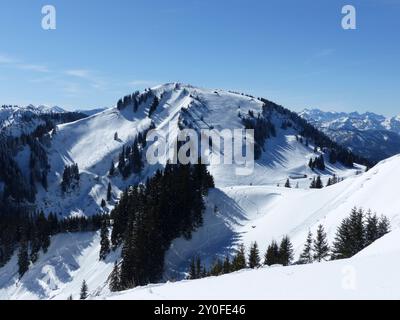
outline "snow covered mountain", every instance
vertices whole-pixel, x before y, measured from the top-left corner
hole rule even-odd
[[[216,188],[210,191],[205,203],[204,225],[195,232],[190,240],[182,238],[174,240],[165,257],[165,281],[184,278],[190,259],[198,254],[206,264],[211,264],[216,257],[232,253],[239,243],[248,245],[254,240],[264,247],[273,239],[279,240],[284,235],[290,235],[297,257],[309,230],[314,231],[320,223],[324,224],[331,242],[337,226],[354,205],[369,208],[389,217],[394,228],[399,227],[398,196],[386,181],[400,178],[399,157],[389,159],[363,174],[365,167],[361,165],[347,166],[339,161],[330,161],[333,153],[344,161],[358,160],[295,114],[269,101],[231,92],[198,88],[188,85],[172,83],[153,88],[136,96],[140,102],[137,106],[130,98],[122,99],[117,106],[77,121],[60,125],[43,136],[41,147],[45,152],[46,184],[35,181],[35,208],[48,214],[55,213],[59,216],[86,216],[110,212],[118,201],[122,190],[131,185],[144,181],[162,167],[161,163],[153,166],[145,163],[142,172],[122,177],[117,166],[122,150],[152,127],[174,139],[180,127],[192,128],[238,129],[261,120],[274,128],[265,139],[258,140],[260,151],[252,175],[240,176],[235,174],[236,164],[221,165],[211,164],[208,168],[215,180]],[[16,252],[0,271],[0,299],[64,299],[71,295],[76,297],[83,280],[87,281],[92,299],[110,296],[107,281],[115,261],[121,257],[118,249],[104,261],[99,261],[100,236],[98,232],[61,234],[52,237],[48,251],[40,254],[38,259],[19,281]],[[78,164],[80,175],[76,188],[64,192],[61,187],[65,166]],[[24,176],[29,176],[33,149],[25,146],[16,149],[15,160]],[[334,175],[346,179],[342,182],[321,190],[309,189],[311,181],[317,174],[321,176],[324,183]],[[309,166],[310,160],[322,156],[325,160],[325,170],[312,170]],[[112,192],[111,200],[103,205],[110,184]],[[143,292],[152,292],[152,286],[137,294],[148,298]],[[283,187],[288,179],[294,188]],[[117,172],[110,176],[110,167]],[[156,97],[159,102],[152,111]]]
[[[167,84],[152,89],[152,95],[160,97],[160,105],[152,116],[148,116],[150,106],[152,99],[145,101],[135,113],[131,104],[120,110],[115,107],[79,121],[58,126],[57,131],[51,138],[51,145],[48,149],[50,171],[48,175],[48,192],[39,187],[36,201],[38,208],[48,212],[59,212],[65,215],[77,214],[82,215],[89,215],[103,211],[101,201],[106,198],[108,183],[111,183],[115,198],[128,186],[141,181],[154,174],[160,165],[146,166],[141,174],[129,176],[126,180],[121,175],[109,176],[110,164],[118,164],[118,159],[123,147],[133,143],[139,133],[145,132],[153,125],[159,132],[175,138],[180,125],[197,129],[214,128],[218,130],[243,128],[242,118],[238,115],[257,114],[263,112],[264,102],[255,98],[228,92],[203,89],[177,84]],[[326,159],[327,167],[325,171],[317,173],[311,170],[308,165],[310,159],[322,155],[322,151],[315,152],[314,144],[298,140],[304,128],[290,120],[290,115],[278,109],[272,108],[268,111],[276,129],[276,136],[266,140],[260,159],[256,161],[253,173],[247,176],[237,176],[235,172],[236,165],[212,165],[208,168],[215,179],[217,187],[244,185],[283,185],[290,176],[301,188],[309,188],[311,178],[320,173],[324,182],[334,174],[344,178],[355,174],[362,169],[358,167],[348,168],[339,163],[332,164]],[[77,163],[81,171],[79,190],[63,196],[60,187],[64,166]],[[26,156],[20,155],[19,160],[21,167],[27,167]],[[282,126],[292,122],[290,127]],[[114,207],[112,202],[107,209]],[[117,133],[119,139],[114,139]]]
[[[346,113],[344,112],[327,112],[317,109],[306,109],[299,113],[302,117],[309,121],[319,123],[322,128],[327,128],[333,130],[337,130],[341,129],[346,130],[350,130],[354,129],[361,130],[386,130],[400,134],[400,116],[389,118],[374,113],[368,112],[361,114],[357,112]]]
[[[18,135],[22,133],[29,133],[33,131],[38,125],[44,124],[43,116],[46,115],[57,114],[61,114],[66,112],[61,108],[56,106],[50,107],[42,105],[38,106],[29,105],[25,107],[4,105],[0,107],[0,132],[7,135]]]
[[[358,154],[375,162],[392,156],[396,154],[400,153],[400,116],[389,118],[373,113],[369,112],[362,114],[355,112],[350,113],[338,112],[326,112],[316,109],[306,109],[298,114],[302,117],[314,125],[325,133],[335,141],[349,148]]]

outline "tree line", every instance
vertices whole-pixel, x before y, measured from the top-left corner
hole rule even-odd
[[[40,251],[46,253],[51,241],[51,237],[57,234],[71,232],[71,233],[78,232],[94,231],[99,230],[104,219],[103,215],[95,215],[88,217],[65,217],[59,218],[58,214],[50,213],[46,216],[43,211],[31,213],[30,208],[22,208],[18,206],[9,206],[6,211],[0,211],[0,267],[7,263],[17,248],[18,250],[18,257],[19,273],[21,277],[27,270],[30,264],[36,262],[39,256]]]
[[[375,213],[373,214],[370,210],[366,212],[362,209],[353,208],[349,217],[344,219],[338,228],[336,234],[332,247],[330,247],[327,239],[327,235],[323,226],[319,225],[317,229],[315,239],[310,231],[307,236],[306,242],[298,260],[294,262],[294,253],[293,246],[288,236],[283,237],[280,243],[274,241],[268,246],[263,259],[261,258],[258,243],[253,241],[247,255],[245,245],[241,244],[232,258],[229,254],[223,259],[219,258],[208,268],[204,265],[199,257],[192,258],[188,270],[188,279],[198,279],[213,276],[218,276],[242,270],[248,268],[254,269],[263,266],[281,265],[285,266],[303,264],[309,264],[317,262],[350,258],[374,242],[382,237],[390,231],[390,224],[388,218],[384,216],[379,218]]]

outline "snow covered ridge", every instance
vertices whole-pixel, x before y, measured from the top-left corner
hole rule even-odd
[[[111,211],[121,191],[128,186],[144,181],[162,167],[163,164],[145,165],[140,173],[122,177],[117,167],[123,147],[131,147],[139,137],[152,129],[170,138],[165,149],[174,151],[174,142],[180,130],[185,128],[199,131],[203,129],[222,131],[246,128],[243,122],[248,118],[257,123],[258,114],[265,112],[269,122],[274,126],[276,132],[264,131],[257,146],[258,156],[251,175],[243,176],[236,176],[237,164],[213,165],[213,160],[224,153],[221,149],[209,155],[210,164],[209,169],[215,179],[217,187],[245,185],[284,185],[288,177],[294,177],[299,187],[309,187],[311,178],[319,174],[324,182],[334,174],[344,178],[351,176],[364,169],[360,167],[349,168],[339,163],[329,164],[324,172],[314,172],[308,166],[309,160],[323,154],[328,162],[328,155],[322,150],[317,150],[312,142],[301,138],[302,126],[294,125],[286,111],[264,108],[265,103],[254,97],[218,90],[203,89],[174,83],[158,86],[146,92],[137,93],[138,104],[133,103],[131,95],[121,99],[117,106],[76,122],[57,126],[56,134],[51,136],[51,144],[47,149],[51,169],[48,175],[48,193],[38,186],[36,201],[38,207],[46,212],[59,212],[65,215],[89,215],[103,211],[101,204],[106,197],[109,182],[112,187],[113,200],[107,203],[105,211]],[[78,164],[81,174],[79,188],[63,196],[60,187],[65,165]],[[20,153],[18,157],[22,168],[26,167],[25,157]],[[110,175],[110,166],[113,166],[115,174]],[[143,156],[148,151],[148,145],[142,151]],[[158,101],[154,104],[156,96]]]
[[[44,123],[40,116],[47,115],[65,113],[65,110],[57,106],[51,107],[46,106],[42,105],[38,106],[29,105],[25,107],[4,105],[0,107],[0,132],[5,134],[14,136],[20,134],[21,132],[25,133],[29,133],[33,131],[37,126]]]

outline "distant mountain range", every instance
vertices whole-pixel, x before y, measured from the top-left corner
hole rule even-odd
[[[298,114],[322,131],[339,144],[349,148],[353,151],[370,160],[376,162],[400,153],[400,115],[395,117],[388,118],[384,116],[369,112],[361,114],[357,112],[346,113],[342,112],[327,112],[316,109],[306,109]]]

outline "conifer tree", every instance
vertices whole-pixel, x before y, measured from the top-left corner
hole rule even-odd
[[[249,268],[250,268],[254,269],[259,267],[260,265],[260,259],[258,246],[257,242],[254,242],[251,246],[249,254],[248,264]]]
[[[232,268],[231,265],[231,263],[229,255],[228,254],[225,258],[223,265],[223,273],[226,274],[230,273]]]
[[[245,248],[243,244],[241,244],[232,262],[232,271],[238,271],[246,268],[246,261]]]
[[[113,270],[111,273],[109,277],[109,287],[111,292],[115,292],[120,291],[120,269],[117,262],[116,263],[115,261]]]
[[[20,244],[20,246],[18,256],[18,270],[20,278],[28,271],[29,267],[28,247],[27,244],[26,240],[22,240]]]
[[[111,164],[109,172],[109,176],[113,176],[115,173],[115,165],[113,161],[111,161]]]
[[[354,255],[359,252],[365,248],[365,230],[364,217],[364,213],[362,209],[357,210],[357,208],[353,208],[352,213],[351,213],[349,222],[350,224],[350,230],[349,228],[351,240],[352,238],[351,245],[352,255]]]
[[[366,218],[365,234],[365,246],[368,246],[374,242],[378,239],[379,239],[378,232],[378,228],[379,220],[376,214],[372,214],[372,212],[368,210]]]
[[[188,279],[191,280],[197,279],[197,273],[195,259],[193,258],[192,257],[189,269],[189,272]]]
[[[100,232],[100,239],[101,237],[100,246],[100,252],[99,254],[100,260],[105,260],[108,255],[110,252],[110,248],[109,231],[107,221],[104,217],[102,224]]]
[[[333,245],[332,254],[332,260],[351,258],[353,254],[352,251],[352,240],[350,234],[350,225],[349,218],[345,218],[342,222],[340,226],[338,227]]]
[[[327,259],[329,255],[329,246],[327,240],[327,236],[323,226],[319,224],[317,231],[316,239],[314,241],[314,247],[313,245],[314,253],[314,260],[318,262],[319,262],[323,261]]]
[[[285,236],[282,240],[279,249],[279,259],[280,263],[284,266],[287,266],[291,264],[293,260],[293,246],[288,236]]]
[[[80,293],[80,300],[86,300],[88,297],[88,288],[87,284],[85,280],[83,280]]]
[[[291,188],[290,180],[288,178],[285,184],[286,189],[287,188]]]
[[[151,105],[150,104],[149,113],[149,117],[155,112],[159,104],[159,98],[156,96],[155,96]]]
[[[269,246],[267,250],[265,255],[264,264],[270,266],[281,263],[280,262],[279,249],[279,247],[276,241],[274,240]]]
[[[219,276],[223,274],[223,264],[221,260],[219,259],[217,259],[211,268],[210,273],[211,276]]]
[[[380,238],[389,233],[391,229],[389,220],[388,219],[386,216],[382,216],[378,224],[378,238]]]
[[[315,188],[317,189],[321,189],[323,188],[323,184],[320,176],[318,176],[315,183]]]
[[[299,263],[302,264],[309,264],[313,262],[313,238],[311,231],[309,231],[305,245],[303,251],[300,256]]]
[[[110,202],[112,198],[112,187],[110,182],[108,183],[107,194],[107,201]]]
[[[39,237],[37,230],[36,228],[33,232],[33,236],[31,241],[30,244],[30,259],[32,263],[34,263],[38,260],[40,248],[41,248]]]
[[[314,177],[310,185],[310,189],[315,189],[316,187],[316,178]]]
[[[201,278],[202,265],[201,264],[201,259],[202,258],[198,257],[196,259],[196,268],[195,270],[197,278]]]

